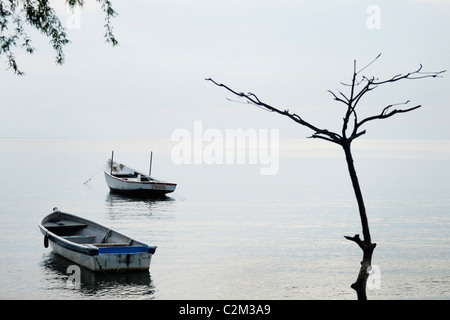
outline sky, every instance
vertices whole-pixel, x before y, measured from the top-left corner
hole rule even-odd
[[[318,127],[340,130],[345,109],[326,90],[348,90],[341,82],[348,83],[351,79],[355,59],[358,66],[365,66],[381,53],[381,57],[365,71],[365,75],[386,78],[416,70],[422,63],[424,71],[450,70],[450,1],[446,0],[327,0],[313,1],[289,0],[113,0],[112,5],[119,15],[112,21],[119,46],[113,47],[104,41],[104,15],[97,1],[87,0],[83,10],[73,13],[67,11],[62,0],[53,0],[59,16],[66,26],[71,43],[65,48],[66,62],[61,66],[55,65],[55,55],[47,38],[29,29],[36,52],[31,55],[16,50],[17,61],[25,76],[14,75],[7,67],[5,57],[0,57],[0,82],[2,98],[0,104],[0,138],[169,138],[176,129],[194,130],[194,122],[201,121],[203,129],[278,129],[280,138],[302,138],[312,135],[311,131],[282,116],[240,102],[228,92],[204,80],[210,77],[239,91],[255,93],[261,100],[281,109],[289,109]],[[411,105],[423,105],[420,109],[368,124],[366,137],[400,139],[450,139],[450,72],[440,78],[405,81],[377,88],[360,104],[361,114],[378,115],[386,105],[411,100]]]

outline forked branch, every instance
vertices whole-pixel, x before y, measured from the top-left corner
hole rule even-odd
[[[390,117],[398,113],[404,113],[412,111],[417,109],[421,107],[421,105],[418,105],[414,107],[405,109],[395,109],[389,112],[387,111],[394,105],[388,105],[390,106],[385,107],[382,112],[378,115],[373,116],[365,118],[365,119],[358,123],[357,124],[356,128],[358,128],[362,126],[366,122],[378,119],[385,119]],[[409,102],[408,100],[405,104]]]
[[[347,109],[345,115],[343,125],[342,135],[344,139],[347,139],[347,133],[348,123],[353,115],[353,129],[348,139],[352,140],[364,134],[366,130],[358,131],[363,124],[369,121],[380,119],[385,119],[399,113],[405,113],[420,108],[420,104],[414,107],[403,109],[397,109],[391,110],[391,107],[409,103],[409,101],[398,104],[392,104],[384,108],[380,114],[370,116],[360,121],[358,119],[356,108],[363,97],[369,92],[384,84],[393,83],[402,80],[411,80],[441,77],[442,73],[446,72],[445,70],[436,72],[422,72],[423,66],[420,64],[419,68],[411,72],[404,74],[399,74],[395,75],[390,78],[383,80],[373,77],[369,78],[360,74],[364,70],[374,63],[381,55],[380,53],[376,58],[367,65],[358,71],[356,71],[356,61],[354,61],[354,70],[352,80],[350,84],[342,83],[345,86],[351,87],[349,96],[346,95],[339,91],[339,95],[330,90],[327,92],[330,92],[335,100],[346,105]],[[359,86],[363,86],[358,91],[357,90]]]
[[[356,235],[352,237],[348,236],[343,236],[348,240],[353,241],[363,250],[365,249],[365,245],[361,239],[359,235],[360,234],[356,234]]]

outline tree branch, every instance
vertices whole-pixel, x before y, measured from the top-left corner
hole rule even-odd
[[[375,62],[381,55],[380,53],[374,60],[358,71],[356,71],[356,62],[354,62],[354,69],[351,84],[342,83],[343,85],[351,87],[350,98],[341,93],[340,94],[345,98],[343,99],[331,91],[329,91],[333,96],[336,101],[343,103],[347,105],[347,110],[343,120],[342,137],[347,140],[347,131],[349,122],[352,115],[354,116],[353,123],[354,123],[352,132],[350,136],[350,141],[364,134],[365,131],[358,132],[358,129],[365,123],[372,120],[388,118],[398,113],[404,113],[415,110],[421,106],[405,109],[397,109],[390,111],[391,107],[398,104],[393,104],[384,108],[380,114],[368,117],[359,122],[356,109],[362,98],[369,92],[384,84],[396,82],[402,80],[410,79],[410,80],[439,77],[445,70],[437,72],[423,72],[421,63],[418,69],[405,74],[397,74],[386,80],[380,80],[374,77],[369,78],[362,75],[360,81],[357,80],[359,74]],[[363,83],[365,85],[356,93],[356,88]],[[405,102],[400,104],[407,104],[409,101]]]
[[[247,103],[252,104],[261,108],[266,111],[275,112],[290,118],[294,121],[315,131],[309,138],[317,138],[336,143],[342,146],[346,141],[349,142],[365,134],[366,130],[359,130],[363,124],[373,120],[389,118],[396,114],[409,112],[422,107],[419,105],[411,108],[390,110],[394,106],[410,103],[408,102],[389,105],[382,110],[380,114],[367,117],[359,122],[358,120],[357,107],[364,96],[369,92],[381,85],[407,79],[418,79],[439,77],[445,70],[437,72],[423,72],[421,64],[417,70],[404,74],[397,74],[390,78],[385,80],[380,80],[375,77],[369,78],[361,74],[361,80],[358,80],[362,71],[366,70],[370,66],[382,55],[380,54],[365,66],[357,71],[356,60],[354,63],[353,74],[351,84],[342,83],[343,85],[352,87],[348,96],[338,90],[338,95],[329,89],[328,92],[332,95],[334,100],[344,104],[347,108],[345,115],[343,119],[342,133],[338,134],[334,132],[319,128],[304,120],[298,115],[294,113],[290,113],[289,110],[281,110],[263,102],[254,93],[248,93],[238,92],[223,84],[215,82],[212,78],[204,79],[212,82],[216,85],[222,87],[237,96],[246,99]],[[353,127],[349,138],[347,134],[349,123],[353,116]],[[364,85],[359,91],[357,89],[359,85]]]
[[[40,32],[50,39],[50,43],[56,54],[55,60],[57,65],[63,64],[65,59],[64,47],[71,42],[67,39],[66,29],[56,14],[52,4],[47,0],[12,0],[6,1],[0,0],[0,57],[5,56],[7,59],[8,69],[12,69],[16,75],[24,75],[24,72],[20,70],[16,60],[14,50],[18,48],[24,49],[26,53],[33,53],[35,49],[31,45],[31,39],[26,32],[26,27],[30,27]],[[114,37],[111,20],[118,14],[112,8],[111,0],[96,0],[100,5],[105,14],[105,35],[106,42],[110,43],[114,46],[118,45],[118,41]],[[65,4],[72,9],[77,6],[82,7],[85,0],[65,0]]]
[[[344,103],[346,105],[348,105],[349,101],[347,97],[340,91],[339,90],[339,94],[346,100],[342,100],[344,99],[338,97],[333,91],[329,90],[327,91],[332,94],[334,98],[334,100]]]
[[[354,242],[358,244],[358,245],[363,251],[365,248],[365,246],[362,240],[360,239],[359,234],[356,234],[356,235],[352,237],[348,236],[344,236],[346,239]]]
[[[394,105],[390,105],[383,109],[383,111],[378,115],[368,117],[359,122],[356,127],[357,128],[361,127],[366,122],[378,119],[385,119],[390,117],[398,113],[404,113],[412,111],[417,109],[421,107],[421,105],[418,105],[414,107],[406,109],[395,109],[387,113],[388,109]]]
[[[416,71],[410,72],[406,74],[400,74],[396,75],[389,79],[377,82],[375,81],[372,82],[373,85],[378,85],[387,83],[394,82],[405,79],[420,79],[432,77],[433,78],[439,77],[439,75],[447,71],[445,70],[437,72],[421,72],[421,71],[423,67],[421,63],[419,67]]]
[[[325,129],[321,129],[315,126],[304,120],[298,115],[294,113],[290,113],[289,110],[281,110],[263,102],[253,93],[248,93],[238,92],[221,83],[218,83],[209,77],[204,80],[210,81],[216,85],[216,86],[223,87],[235,95],[246,99],[248,103],[249,103],[262,108],[268,111],[275,112],[279,114],[283,115],[302,125],[307,127],[315,132],[310,138],[318,138],[322,139],[339,144],[341,144],[342,137],[338,134]]]

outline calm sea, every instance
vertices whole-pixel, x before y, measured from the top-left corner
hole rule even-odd
[[[355,244],[344,239],[344,235],[360,234],[360,221],[342,151],[325,142],[305,139],[281,140],[278,171],[271,175],[261,175],[260,164],[175,164],[171,155],[174,144],[170,140],[158,139],[0,139],[0,299],[356,299],[350,284],[356,279],[362,254]],[[450,140],[362,140],[355,143],[354,154],[355,162],[366,203],[373,241],[378,244],[372,260],[377,274],[368,293],[369,299],[450,299]],[[63,211],[91,219],[149,244],[158,246],[148,273],[132,274],[98,274],[82,269],[80,289],[67,285],[67,267],[72,263],[61,258],[45,247],[37,223],[56,206]],[[116,160],[142,171],[148,171],[150,151],[153,151],[152,176],[178,184],[176,192],[160,201],[130,199],[110,194],[104,179],[102,170],[113,149]]]

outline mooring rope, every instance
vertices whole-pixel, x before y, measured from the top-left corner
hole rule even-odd
[[[85,184],[95,177],[103,168],[103,165],[94,175],[83,183],[84,184]]]

